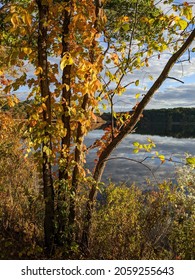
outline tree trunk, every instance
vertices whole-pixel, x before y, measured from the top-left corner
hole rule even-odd
[[[77,145],[75,149],[74,159],[76,164],[73,170],[72,177],[72,185],[70,202],[70,206],[69,223],[71,228],[73,228],[75,220],[76,213],[75,212],[75,196],[77,192],[79,186],[80,174],[79,165],[82,165],[82,158],[81,160],[82,154],[82,148],[84,140],[84,135],[86,134],[82,132],[82,128],[83,124],[79,121],[78,125],[76,137],[76,141]],[[99,32],[98,28],[99,14],[101,4],[101,0],[95,0],[95,7],[94,5],[95,11],[95,15],[96,15],[94,23],[94,29],[96,29],[96,32],[92,40],[92,43],[89,49],[89,60],[92,65],[95,61],[95,56],[96,56],[95,52],[95,48],[97,43],[96,40],[96,36]],[[81,108],[81,109],[84,114],[88,107],[90,99],[89,94],[88,95],[87,91],[83,97]],[[71,238],[74,238],[73,234]],[[93,110],[92,108],[91,111]]]
[[[62,85],[66,85],[69,87],[68,90],[66,86],[63,87],[62,92],[62,99],[61,97],[62,105],[63,109],[62,120],[64,127],[66,130],[66,136],[62,138],[61,148],[62,148],[61,158],[66,161],[66,163],[62,169],[60,171],[59,175],[59,179],[62,180],[62,179],[67,180],[68,178],[68,156],[70,147],[71,139],[70,117],[68,114],[68,110],[71,105],[71,91],[70,87],[71,77],[71,65],[65,65],[67,66],[63,69],[62,78]],[[62,52],[61,57],[63,57],[64,53],[70,51],[70,45],[68,41],[69,29],[71,14],[68,10],[65,9],[64,12],[63,17],[62,38]],[[71,1],[67,0],[65,1],[67,4],[71,5]],[[64,148],[67,152],[67,154],[64,154],[63,152]]]
[[[68,176],[69,155],[70,151],[71,137],[70,116],[68,114],[69,108],[71,105],[71,90],[70,86],[71,78],[71,65],[67,65],[63,70],[62,75],[62,83],[64,86],[62,90],[62,95],[61,100],[63,109],[62,118],[63,125],[66,130],[66,134],[61,140],[61,153],[60,158],[63,162],[63,166],[59,170],[59,180],[60,184],[58,194],[57,212],[57,216],[58,226],[56,234],[56,240],[59,246],[60,245],[67,241],[62,237],[67,235],[65,234],[67,222],[67,213],[64,213],[69,209],[65,209],[65,201],[68,199],[69,195],[67,196],[64,188],[64,184],[67,184]],[[63,57],[64,53],[70,51],[70,45],[68,41],[69,29],[70,20],[71,16],[71,12],[65,9],[63,13],[62,39],[62,52],[61,57]],[[67,5],[70,6],[72,1],[66,0]],[[67,90],[66,84],[69,88]]]
[[[46,98],[45,104],[47,109],[43,111],[43,122],[47,123],[44,134],[44,139],[42,145],[42,165],[43,181],[44,193],[45,207],[44,230],[45,240],[46,254],[51,255],[53,251],[54,227],[54,193],[53,186],[52,173],[51,162],[47,151],[52,150],[51,135],[47,132],[47,128],[51,125],[51,96],[49,88],[48,71],[47,48],[47,26],[46,24],[48,21],[49,8],[45,1],[37,0],[37,2],[39,13],[39,19],[38,42],[38,65],[41,69],[39,76],[39,82],[41,94],[41,98]]]
[[[86,215],[84,219],[84,224],[81,241],[81,249],[86,255],[88,254],[89,242],[89,230],[91,221],[91,217],[92,213],[91,205],[90,201],[92,200],[90,198],[91,190],[89,194],[89,199],[87,203],[86,210]],[[95,62],[95,49],[96,43],[97,43],[95,38],[98,33],[100,33],[99,22],[101,15],[101,10],[103,6],[102,0],[95,0],[95,12],[96,18],[94,24],[94,28],[96,29],[96,33],[93,40],[92,45],[92,46],[89,52],[90,62],[93,63]],[[89,98],[87,93],[84,97],[82,109],[83,108],[84,110],[87,105],[88,99]],[[94,187],[91,188],[94,189]]]

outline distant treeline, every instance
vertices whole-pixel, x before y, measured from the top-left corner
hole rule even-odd
[[[179,138],[186,137],[184,138],[195,137],[195,108],[175,108],[171,109],[160,109],[144,110],[143,117],[137,125],[135,131],[140,134],[145,134],[165,136],[171,136]],[[10,109],[7,105],[2,109],[9,110],[12,114],[14,118],[19,119],[28,118],[29,114],[29,110],[32,104],[33,100],[29,100],[25,101],[21,101],[14,107]],[[104,112],[97,121],[101,123],[101,118],[107,123],[102,125],[104,127],[111,123],[111,114]],[[120,112],[121,115],[126,112]],[[133,112],[128,112],[131,114]]]
[[[143,134],[157,135],[164,136],[171,136],[179,138],[185,137],[183,138],[195,137],[195,108],[175,108],[171,109],[160,109],[144,110],[143,117],[137,125],[136,128],[136,133]],[[111,113],[104,113],[100,116],[108,123],[112,122],[111,121]],[[121,114],[125,114],[122,111]]]
[[[165,136],[171,136],[179,138],[185,137],[183,138],[195,137],[195,108],[175,108],[173,109],[148,110],[144,112],[144,117],[137,126],[136,133],[147,134]]]

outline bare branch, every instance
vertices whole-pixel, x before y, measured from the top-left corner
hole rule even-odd
[[[170,157],[171,158],[164,158],[164,161],[166,161],[179,164],[185,165],[187,164],[180,161],[174,160]],[[159,159],[159,157],[157,156],[148,156],[144,158],[141,162],[142,164],[145,160],[150,159]]]
[[[168,79],[172,79],[177,81],[183,84],[184,84],[184,82],[174,77],[167,76]]]
[[[107,53],[110,47],[110,41],[107,42],[107,47],[104,52],[103,55],[105,56]]]
[[[104,162],[106,162],[112,160],[127,160],[133,162],[138,163],[142,165],[150,171],[153,177],[157,183],[158,183],[158,182],[151,168],[142,162],[145,160],[145,159],[141,161],[140,161],[126,157],[113,157],[111,158],[105,159]]]

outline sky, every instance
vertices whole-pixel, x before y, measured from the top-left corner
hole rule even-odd
[[[170,77],[174,77],[182,81],[183,83],[176,81],[172,79],[167,79],[160,88],[155,94],[150,103],[148,104],[146,109],[172,108],[179,107],[195,107],[195,54],[192,53],[190,63],[187,61],[176,63],[172,69],[169,75]],[[115,111],[128,111],[132,109],[136,102],[135,95],[140,92],[140,98],[137,100],[140,101],[142,94],[145,94],[149,88],[161,72],[163,70],[164,66],[170,57],[170,53],[167,51],[164,52],[159,60],[157,56],[149,60],[149,67],[145,67],[140,70],[134,72],[130,77],[126,76],[125,79],[128,83],[128,79],[133,80],[140,80],[139,86],[135,87],[129,87],[123,95],[114,99],[114,105]],[[20,99],[24,99],[24,93],[29,92],[29,89],[26,87],[21,87],[17,93],[17,94]],[[170,7],[160,4],[163,11],[168,11]],[[195,2],[192,2],[193,8],[193,15],[195,15]],[[148,79],[149,75],[153,76],[153,82]],[[187,58],[187,53],[181,58],[183,59]],[[195,41],[190,48],[195,47]],[[176,1],[177,5],[178,4],[184,1]]]
[[[169,74],[169,77],[173,77],[178,79],[182,81],[183,83],[177,81],[172,79],[167,79],[159,89],[154,95],[150,103],[148,104],[147,109],[171,108],[182,107],[195,107],[195,57],[192,57],[190,63],[186,61],[187,62],[178,63],[174,66]],[[135,103],[135,95],[140,92],[140,98],[137,100],[140,101],[142,94],[146,93],[148,88],[152,85],[163,69],[164,66],[169,59],[170,55],[163,54],[160,60],[154,58],[151,63],[149,67],[143,68],[143,70],[133,74],[135,80],[139,79],[141,84],[137,87],[131,87],[124,93],[122,97],[115,99],[115,110],[120,111],[127,110],[130,105]],[[148,82],[148,78],[149,74],[153,76],[153,81]],[[143,88],[147,87],[147,89]]]
[[[149,106],[149,108],[163,108],[186,107],[195,107],[195,53],[191,53],[190,64],[188,61],[176,63],[169,75],[170,77],[174,77],[184,82],[183,84],[177,81],[172,80],[168,78],[165,82],[157,92]],[[151,71],[155,72],[156,69],[156,74],[161,71],[160,61],[154,61]],[[195,17],[195,2],[189,0],[186,2],[191,2],[193,14]],[[188,59],[188,54],[184,54],[181,60]],[[166,63],[168,56],[165,54],[163,59],[166,60],[162,63]],[[193,42],[190,47],[190,49],[195,48],[195,42]],[[160,7],[164,10],[169,9],[168,7]],[[174,1],[178,4],[185,1]]]
[[[182,81],[183,83],[176,81],[172,79],[167,79],[155,94],[151,101],[147,106],[146,109],[172,108],[181,107],[195,107],[195,53],[191,53],[190,62],[186,61],[176,63],[170,72],[168,77],[173,77],[178,79]],[[130,105],[135,103],[135,96],[137,93],[141,93],[139,101],[141,99],[141,95],[146,93],[145,86],[148,89],[159,75],[163,69],[163,67],[167,62],[170,57],[170,53],[166,51],[161,55],[161,59],[153,57],[149,67],[143,68],[141,72],[140,70],[136,72],[130,78],[139,79],[141,84],[137,87],[131,87],[123,94],[122,98],[115,98],[115,111],[124,111],[128,110]],[[170,11],[170,5],[165,5],[159,4],[163,11]],[[193,16],[195,16],[195,2],[191,1]],[[148,82],[148,75],[152,75],[155,80]],[[180,60],[184,60],[188,58],[188,54],[184,54]],[[195,42],[193,42],[190,47],[190,49],[195,48]],[[176,5],[185,1],[175,1]]]

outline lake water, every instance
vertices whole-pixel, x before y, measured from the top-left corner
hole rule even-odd
[[[156,183],[161,181],[165,179],[170,179],[174,181],[177,167],[182,166],[182,163],[185,163],[185,159],[186,153],[191,155],[195,155],[195,138],[175,138],[168,136],[164,136],[133,134],[129,134],[112,153],[111,158],[115,158],[115,159],[108,161],[101,181],[108,182],[110,178],[113,181],[117,183],[120,182],[126,182],[127,184],[131,184],[134,182],[138,184],[145,184],[147,178],[152,182]],[[147,144],[147,137],[151,138],[156,145],[152,153],[148,153],[143,151],[136,154],[133,153],[134,145],[133,147],[133,142],[137,142]],[[165,161],[162,165],[160,159],[147,159],[143,162],[147,167],[142,165],[142,164],[123,159],[116,159],[122,157],[128,158],[134,160],[140,161],[144,159],[149,156],[153,156],[156,151],[163,155],[167,158],[172,158],[173,162]],[[103,134],[103,130],[92,130],[88,135],[86,141],[87,146],[91,145],[96,139],[100,138]],[[97,158],[96,154],[96,150],[92,150],[87,157],[87,167],[92,170],[94,166],[94,159]],[[181,163],[175,163],[175,161],[179,162]]]

